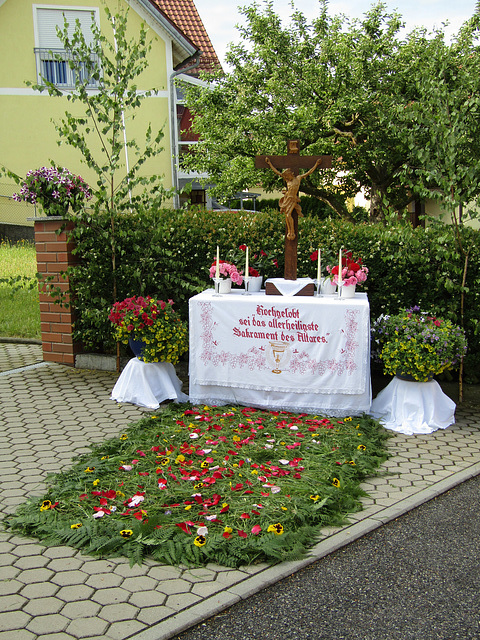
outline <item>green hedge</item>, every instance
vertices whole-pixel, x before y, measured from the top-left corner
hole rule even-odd
[[[211,284],[207,271],[215,258],[217,243],[223,258],[227,251],[245,242],[253,252],[263,249],[272,260],[264,275],[268,277],[283,277],[284,222],[278,212],[262,212],[255,214],[197,210],[193,211],[152,210],[134,214],[122,214],[113,221],[116,270],[116,300],[133,295],[150,295],[173,300],[184,318],[188,318],[188,299]],[[353,224],[343,221],[306,216],[299,221],[298,277],[316,277],[316,263],[309,260],[313,249],[322,248],[322,265],[336,264],[339,247],[350,250],[368,266],[370,273],[363,289],[369,296],[372,320],[382,313],[396,313],[401,307],[419,304],[421,308],[449,318],[456,323],[460,323],[460,295],[464,261],[456,249],[453,228],[440,224],[414,229],[405,223],[387,227],[369,224]],[[77,318],[74,337],[89,351],[113,352],[114,345],[107,316],[114,299],[114,281],[112,273],[112,220],[107,216],[84,216],[78,219],[75,236],[82,262],[72,273]],[[478,231],[465,228],[461,230],[463,246],[470,247],[466,285],[465,324],[469,341],[469,355],[467,359],[467,379],[474,381],[474,372],[480,363],[480,352],[475,333],[480,312]],[[278,270],[273,263],[273,258],[278,260]]]

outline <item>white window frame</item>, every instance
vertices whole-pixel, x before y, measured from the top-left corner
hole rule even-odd
[[[75,6],[32,4],[33,14],[34,34],[37,71],[37,82],[42,85],[44,77],[62,89],[70,89],[75,87],[75,72],[70,68],[65,50],[61,48],[55,48],[43,46],[41,30],[39,23],[39,11],[44,10],[54,11],[60,14],[64,12],[72,13],[76,11],[79,12],[93,14],[94,20],[98,27],[100,23],[99,7]],[[96,82],[92,81],[87,86],[93,89],[96,87]],[[63,29],[63,17],[58,26]],[[70,24],[73,30],[75,26],[70,20]],[[48,75],[44,70],[49,69]],[[61,47],[60,41],[58,46]]]

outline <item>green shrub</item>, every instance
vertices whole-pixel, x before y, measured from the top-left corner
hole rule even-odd
[[[113,221],[115,244],[115,283],[112,271],[112,219],[107,215],[94,217],[84,214],[79,220],[74,233],[82,263],[73,269],[72,277],[77,315],[75,338],[83,343],[87,350],[113,352],[114,346],[108,312],[114,301],[135,295],[149,295],[175,301],[175,307],[185,320],[188,316],[188,298],[211,285],[207,270],[214,260],[218,244],[222,256],[245,242],[253,253],[263,248],[271,260],[264,277],[282,277],[284,267],[284,221],[278,211],[247,213],[223,211],[150,209],[136,213],[117,215]],[[424,229],[400,223],[387,227],[365,223],[355,224],[344,221],[306,216],[299,221],[298,255],[298,277],[316,277],[316,263],[309,256],[317,247],[322,249],[322,265],[336,264],[339,247],[351,250],[369,269],[369,278],[361,290],[368,292],[372,320],[384,313],[396,313],[402,308],[415,305],[460,324],[460,296],[464,262],[456,249],[453,228],[442,224],[433,224]],[[469,354],[466,360],[468,380],[474,381],[473,373],[480,361],[480,351],[475,334],[477,320],[480,315],[480,267],[477,230],[461,228],[463,246],[471,246],[466,282],[465,327],[469,343]],[[273,264],[274,257],[278,262],[278,270]]]

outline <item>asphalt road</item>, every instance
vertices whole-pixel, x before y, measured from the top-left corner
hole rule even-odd
[[[462,640],[480,640],[480,475],[367,535],[299,572],[177,636],[177,640]]]

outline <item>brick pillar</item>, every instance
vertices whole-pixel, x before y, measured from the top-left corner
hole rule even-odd
[[[75,244],[68,237],[68,231],[74,227],[72,222],[67,223],[65,229],[60,234],[56,233],[65,223],[63,219],[55,217],[35,219],[34,227],[37,262],[37,270],[44,277],[54,276],[50,284],[66,293],[66,302],[70,301],[68,276],[63,277],[60,273],[66,271],[68,267],[77,263],[78,259],[71,254]],[[73,342],[72,335],[74,315],[72,307],[67,308],[55,302],[53,298],[45,292],[45,285],[39,285],[39,292],[43,357],[44,361],[51,361],[75,367],[75,355],[81,351],[81,344]]]

